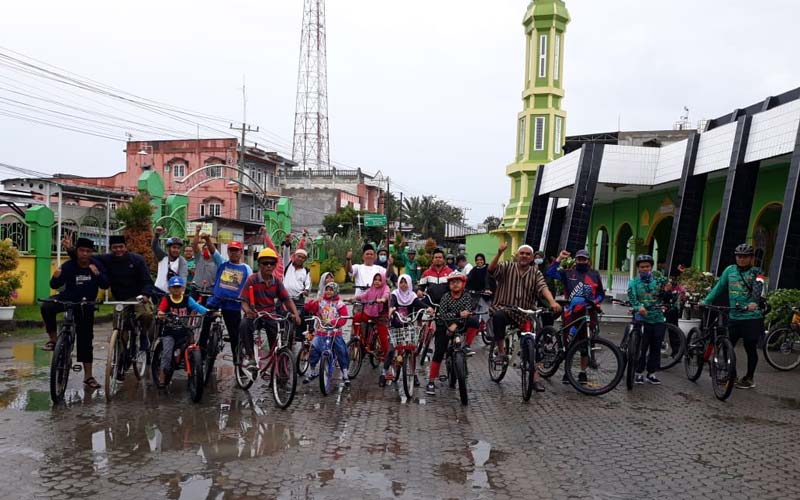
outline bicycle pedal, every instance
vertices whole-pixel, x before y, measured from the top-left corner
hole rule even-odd
[[[70,368],[75,372],[80,372],[82,369],[82,365],[80,364],[75,364]]]

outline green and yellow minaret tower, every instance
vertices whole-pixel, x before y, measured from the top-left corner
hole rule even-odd
[[[510,236],[512,250],[520,245],[524,235],[538,167],[562,156],[565,134],[566,114],[561,108],[564,95],[563,84],[564,35],[570,16],[563,0],[533,0],[528,7],[523,22],[526,35],[526,52],[524,90],[522,94],[523,111],[518,114],[517,129],[517,143],[515,161],[506,168],[506,174],[511,180],[511,196],[505,211],[501,227],[494,232]]]

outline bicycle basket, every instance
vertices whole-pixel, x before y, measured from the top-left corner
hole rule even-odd
[[[399,328],[390,328],[389,331],[390,339],[393,346],[416,346],[419,340],[420,334],[420,328],[415,325],[407,325]]]

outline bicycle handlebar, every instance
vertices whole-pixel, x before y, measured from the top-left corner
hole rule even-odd
[[[392,317],[396,317],[401,323],[405,324],[409,324],[418,321],[426,313],[425,309],[421,309],[416,312],[411,315],[412,316],[405,317],[401,315],[396,311],[392,312]]]
[[[329,332],[342,327],[331,324],[324,324],[320,318],[316,316],[306,319],[306,322],[314,322],[314,329],[324,331]],[[341,316],[334,321],[353,319],[352,316]]]
[[[67,301],[55,298],[48,298],[46,299],[36,299],[41,303],[54,303],[61,304],[67,306],[92,305],[92,306],[99,305],[103,304],[103,302],[93,301],[86,300],[85,298],[80,301]]]

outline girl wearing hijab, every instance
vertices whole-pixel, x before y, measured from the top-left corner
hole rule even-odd
[[[323,297],[325,287],[328,283],[335,282],[333,273],[329,272],[326,272],[321,275],[318,290],[317,298],[319,299]]]
[[[412,287],[413,282],[409,274],[401,274],[398,281],[398,288],[392,292],[390,299],[390,304],[389,313],[391,320],[391,327],[398,328],[404,325],[394,312],[404,318],[408,318],[420,310],[426,308],[426,304],[422,300],[418,298]],[[388,372],[393,360],[395,354],[394,350],[394,346],[390,346],[390,351],[384,363],[384,370]],[[389,373],[386,378],[390,380],[394,379],[395,374]],[[419,384],[415,375],[415,386]]]
[[[382,352],[389,353],[388,324],[388,304],[390,297],[390,290],[386,283],[385,277],[382,272],[378,272],[373,278],[371,287],[361,294],[355,296],[353,300],[366,303],[363,310],[363,317],[367,320],[373,320],[376,324]],[[382,366],[379,382],[380,387],[385,386],[386,378],[386,369]],[[366,332],[366,327],[362,327],[362,332]]]

